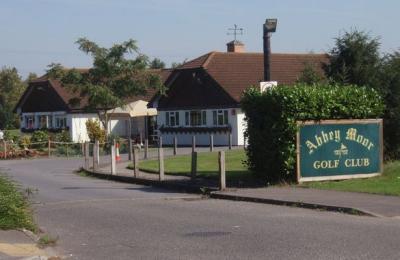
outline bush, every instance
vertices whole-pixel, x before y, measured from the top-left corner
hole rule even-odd
[[[97,140],[101,143],[104,143],[106,140],[106,132],[105,130],[101,128],[100,123],[98,120],[94,120],[88,119],[90,120],[86,121],[86,127],[89,138],[91,142],[95,142],[93,141]]]
[[[47,132],[39,130],[34,132],[33,133],[31,137],[31,143],[35,143],[48,142],[49,137]],[[34,147],[37,148],[42,148],[46,147],[47,144],[45,143],[41,144],[34,144]]]
[[[295,179],[296,155],[296,134],[297,128],[296,121],[307,120],[340,119],[354,119],[377,118],[383,115],[384,107],[382,99],[374,89],[354,86],[302,85],[294,86],[280,86],[269,89],[262,93],[255,89],[251,89],[245,92],[241,105],[246,115],[247,127],[245,134],[248,139],[247,155],[248,159],[247,163],[250,170],[260,177],[265,178],[268,182],[291,181]]]
[[[19,139],[20,136],[19,131],[13,130],[5,130],[4,133],[4,140],[9,141],[15,142],[17,143]]]
[[[23,135],[19,140],[19,146],[23,148],[28,149],[31,143],[31,136],[27,135]]]
[[[63,130],[59,133],[55,134],[55,141],[60,142],[71,142],[71,138],[69,132],[67,131]]]

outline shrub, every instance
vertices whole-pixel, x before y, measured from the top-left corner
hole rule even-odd
[[[295,86],[280,86],[269,89],[262,93],[255,89],[251,89],[245,92],[241,104],[246,115],[247,127],[245,134],[248,138],[247,161],[249,169],[262,178],[266,178],[268,182],[287,181],[295,180],[296,154],[296,134],[297,128],[296,121],[307,120],[340,119],[353,119],[376,118],[382,116],[384,109],[383,101],[379,95],[374,89],[354,86],[304,85]]]
[[[65,130],[63,130],[59,133],[55,134],[55,141],[60,142],[71,142],[71,138],[69,132]]]
[[[24,148],[27,149],[28,149],[31,143],[31,136],[27,135],[23,135],[19,140],[19,146]]]
[[[40,130],[33,132],[33,133],[31,137],[31,143],[35,143],[48,142],[49,137],[47,132],[45,131]],[[34,147],[37,148],[41,148],[46,147],[47,144],[45,143],[41,144],[34,144]]]
[[[101,143],[104,143],[106,140],[106,132],[105,130],[101,128],[100,123],[98,120],[92,120],[90,119],[86,121],[86,127],[89,138],[91,142],[95,142],[93,141],[97,140]]]
[[[18,131],[12,130],[5,130],[4,133],[4,139],[7,141],[18,142],[20,135]]]

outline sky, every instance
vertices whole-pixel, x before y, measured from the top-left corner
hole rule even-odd
[[[31,72],[41,75],[46,71],[48,64],[59,63],[67,67],[91,67],[91,58],[79,51],[75,42],[79,37],[85,37],[105,47],[130,39],[136,40],[141,52],[152,58],[161,58],[168,66],[173,62],[181,62],[186,59],[190,60],[211,51],[226,51],[226,43],[233,39],[233,35],[227,35],[229,29],[236,24],[243,29],[243,34],[237,38],[244,43],[247,52],[262,52],[262,27],[266,18],[278,18],[277,31],[271,36],[272,52],[279,53],[317,53],[328,52],[334,45],[334,40],[345,32],[356,29],[368,32],[371,36],[380,38],[382,54],[400,50],[400,34],[398,30],[400,1],[396,0],[329,0],[145,0],[141,1],[131,0],[0,0],[0,66],[16,67],[24,78]]]

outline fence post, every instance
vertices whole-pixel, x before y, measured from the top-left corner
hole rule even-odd
[[[224,151],[220,151],[219,153],[218,160],[219,166],[220,184],[220,190],[225,190],[226,188],[226,178],[225,161],[225,153]]]
[[[194,181],[196,177],[197,171],[197,152],[192,152],[191,165],[191,180]]]
[[[196,144],[196,138],[194,134],[192,137],[192,153],[195,152]]]
[[[100,164],[100,151],[99,140],[95,140],[96,152],[96,161],[97,159],[96,163],[98,167]]]
[[[229,132],[228,139],[229,150],[233,149],[232,148],[232,134],[233,133]]]
[[[88,171],[89,167],[89,164],[90,146],[89,142],[86,141],[84,144],[84,149],[85,163],[85,167]]]
[[[115,156],[116,154],[115,143],[115,139],[114,139],[111,146],[111,175],[116,175],[116,160]]]
[[[214,148],[213,135],[214,134],[210,134],[210,152],[213,152]]]
[[[7,143],[4,139],[3,141],[4,149],[4,159],[7,159]]]
[[[144,152],[144,159],[147,159],[148,157],[148,140],[146,137],[145,141],[145,145],[144,149],[145,147]]]
[[[134,176],[135,178],[138,177],[139,169],[139,159],[138,152],[134,147],[133,149],[133,160],[134,172]]]
[[[174,156],[177,155],[177,136],[174,136],[174,145],[173,154]]]
[[[98,150],[97,152],[98,147],[97,145],[98,141],[96,139],[93,145],[93,170],[96,170],[98,167],[98,160],[97,155],[98,157]]]
[[[159,148],[158,152],[159,162],[159,180],[162,181],[163,181],[165,177],[164,174],[164,157],[162,145],[162,137],[160,137],[159,140]]]
[[[49,137],[48,142],[48,157],[52,156],[51,155],[51,141]]]
[[[129,161],[134,159],[133,158],[132,156],[134,152],[133,149],[132,144],[132,140],[130,137],[128,140],[129,143],[128,148],[129,149],[128,154],[128,159]]]

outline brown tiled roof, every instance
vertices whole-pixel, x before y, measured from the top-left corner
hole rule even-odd
[[[263,80],[263,73],[264,69],[263,64],[264,58],[262,53],[244,53],[222,52],[211,52],[184,64],[176,69],[181,70],[187,69],[202,68],[206,70],[232,98],[239,102],[242,94],[245,89],[253,85],[258,86],[259,82]],[[323,75],[322,64],[328,62],[328,54],[271,54],[271,80],[283,85],[289,85],[294,84],[304,69],[305,64],[308,63],[315,65],[317,72]]]
[[[79,98],[80,94],[79,92],[74,92],[62,86],[61,82],[57,80],[51,79],[46,75],[44,75],[31,81],[29,87],[25,92],[16,106],[16,108],[22,106],[21,102],[25,101],[26,95],[30,92],[29,88],[33,88],[38,86],[45,85],[51,87],[58,95],[63,101],[70,111],[80,111],[84,109],[87,105],[87,98],[81,99],[80,105],[71,105],[70,100],[77,98]],[[127,98],[127,102],[133,102],[138,100],[142,100],[149,101],[156,94],[157,90],[155,89],[148,89],[146,95],[140,95],[134,96]],[[170,69],[158,69],[156,70],[151,70],[151,72],[158,74],[163,82],[165,82],[169,76],[172,70]],[[83,73],[88,71],[90,69],[76,69]]]

